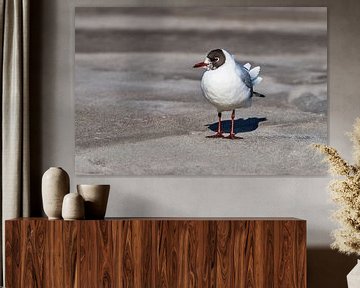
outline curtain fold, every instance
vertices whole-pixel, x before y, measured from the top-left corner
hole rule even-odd
[[[2,139],[1,167],[2,230],[2,269],[4,277],[5,252],[4,233],[4,221],[12,218],[29,216],[29,199],[30,191],[29,178],[30,174],[29,155],[29,104],[28,83],[29,11],[29,0],[1,0],[1,44],[1,91],[2,97],[1,108],[1,124]]]

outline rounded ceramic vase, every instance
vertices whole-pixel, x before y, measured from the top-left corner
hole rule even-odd
[[[77,185],[77,189],[78,193],[82,196],[85,202],[85,219],[104,219],[106,212],[107,205],[109,194],[110,189],[110,185],[101,185],[85,184]]]
[[[82,197],[79,193],[75,192],[76,193],[70,193],[64,196],[62,207],[62,216],[64,220],[79,220],[84,219],[85,214],[84,205],[84,201]]]
[[[45,213],[49,219],[61,219],[62,207],[63,199],[65,195],[69,193],[69,182],[70,184],[69,176],[66,171],[59,167],[51,167],[43,174],[42,181],[42,192],[43,208]]]

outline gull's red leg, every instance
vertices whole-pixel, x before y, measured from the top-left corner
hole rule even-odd
[[[234,124],[235,114],[235,110],[233,110],[231,116],[231,130],[230,135],[235,135],[234,132]]]
[[[216,134],[209,136],[205,137],[208,138],[224,138],[223,132],[222,130],[222,126],[221,117],[222,115],[220,111],[218,114],[218,129]]]
[[[243,138],[235,136],[234,129],[235,114],[235,110],[233,110],[231,116],[231,130],[229,136],[225,137],[228,139],[243,139]]]

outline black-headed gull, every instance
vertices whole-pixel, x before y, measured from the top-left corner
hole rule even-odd
[[[240,108],[246,108],[251,106],[253,96],[264,97],[264,95],[253,91],[253,86],[261,82],[262,79],[259,75],[260,67],[258,66],[251,69],[251,65],[248,63],[242,65],[236,61],[230,53],[223,49],[216,49],[209,52],[203,62],[198,63],[193,66],[195,68],[199,68],[201,67],[206,69],[202,77],[201,83],[201,87],[204,95],[207,100],[217,108],[219,121],[218,124],[218,129],[216,134],[208,137],[213,138],[224,138],[221,122],[221,116],[223,111],[232,111],[231,118],[231,131],[228,137],[225,138],[233,139],[240,138],[235,136],[234,129],[235,109]]]

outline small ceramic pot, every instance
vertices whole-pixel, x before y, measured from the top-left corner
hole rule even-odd
[[[70,183],[69,176],[66,171],[59,167],[51,167],[43,174],[42,181],[42,192],[43,208],[45,213],[49,219],[61,219],[62,205],[63,199],[65,195],[69,193],[69,185]]]
[[[77,189],[78,193],[82,196],[85,202],[85,219],[104,219],[106,212],[107,205],[110,188],[110,185],[100,185],[84,184],[80,184],[82,185],[77,185]]]
[[[81,195],[80,194],[75,192],[76,193],[70,193],[66,195],[65,196],[63,200],[62,211],[62,216],[64,220],[77,220],[84,219],[85,213],[84,205],[84,201]]]

